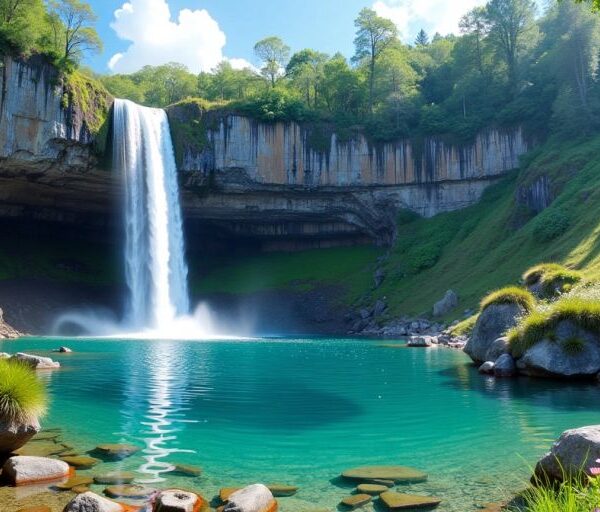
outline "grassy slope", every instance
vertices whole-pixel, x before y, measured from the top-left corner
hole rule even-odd
[[[481,202],[462,211],[439,215],[429,220],[402,214],[396,244],[390,252],[385,266],[387,277],[382,287],[375,292],[370,292],[376,252],[369,253],[366,249],[341,249],[290,254],[273,254],[242,261],[231,261],[226,268],[209,274],[201,286],[203,290],[244,292],[267,288],[288,287],[300,282],[306,288],[325,282],[341,282],[350,284],[345,300],[350,303],[356,301],[361,294],[366,294],[366,303],[385,295],[390,305],[389,314],[421,314],[429,312],[433,303],[448,289],[454,289],[461,297],[461,308],[475,307],[483,295],[500,286],[517,282],[526,269],[541,261],[557,261],[585,271],[589,278],[600,278],[600,136],[589,140],[560,145],[549,143],[529,157],[521,173],[515,173],[487,191]],[[518,228],[514,219],[520,215],[515,206],[514,198],[516,186],[530,183],[541,174],[548,175],[560,193],[549,209]],[[563,234],[552,240],[540,240],[535,231],[541,225],[552,224],[555,212],[570,220],[569,227]],[[251,276],[261,275],[261,280],[253,281]]]

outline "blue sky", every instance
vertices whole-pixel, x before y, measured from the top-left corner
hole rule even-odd
[[[349,57],[353,54],[354,20],[362,7],[373,7],[382,15],[394,20],[398,26],[405,41],[411,41],[421,26],[432,33],[438,31],[445,33],[455,31],[459,16],[475,5],[483,4],[482,0],[304,0],[299,1],[279,0],[128,0],[88,0],[99,17],[97,27],[105,47],[103,53],[87,58],[86,63],[99,72],[132,72],[147,64],[156,65],[170,61],[184,62],[192,71],[209,70],[224,58],[230,59],[234,66],[258,65],[251,50],[256,41],[266,36],[277,35],[283,38],[293,51],[309,47],[332,54],[339,50]]]

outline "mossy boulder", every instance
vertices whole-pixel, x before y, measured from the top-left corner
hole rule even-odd
[[[526,309],[521,305],[517,303],[494,303],[488,305],[481,313],[478,318],[472,333],[463,351],[468,354],[474,362],[481,364],[487,361],[495,361],[498,356],[495,344],[496,340],[502,337],[508,330],[517,325],[519,318],[526,314]]]
[[[553,263],[544,263],[535,266],[527,270],[523,275],[523,280],[528,289],[535,295],[542,298],[551,298],[562,293],[567,292],[576,284],[583,280],[583,274],[559,264]]]

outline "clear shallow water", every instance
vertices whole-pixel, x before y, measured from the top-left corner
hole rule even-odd
[[[296,497],[280,499],[281,511],[336,510],[336,504],[351,491],[333,480],[343,470],[357,465],[386,464],[412,465],[429,473],[429,482],[401,489],[434,494],[446,499],[440,510],[471,511],[482,503],[498,500],[523,485],[529,473],[528,469],[564,429],[600,422],[600,386],[527,379],[503,380],[481,377],[463,353],[445,349],[395,349],[379,347],[381,343],[362,340],[287,339],[246,342],[207,342],[29,339],[0,343],[0,351],[27,351],[42,353],[65,343],[76,351],[72,354],[53,354],[63,365],[61,370],[45,374],[53,398],[50,413],[43,424],[48,427],[63,427],[66,442],[83,451],[106,442],[132,442],[144,450],[120,463],[102,463],[92,473],[121,469],[135,470],[140,480],[162,487],[172,485],[198,489],[209,499],[222,487],[256,482],[293,484],[302,487]],[[174,461],[201,466],[205,471],[200,479],[174,478],[164,473]]]

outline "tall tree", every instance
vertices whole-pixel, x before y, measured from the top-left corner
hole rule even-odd
[[[369,77],[369,112],[373,113],[373,104],[375,77],[377,60],[385,49],[387,48],[397,39],[398,33],[396,26],[391,20],[378,16],[374,10],[369,8],[363,8],[355,22],[357,30],[354,42],[355,48],[355,53],[354,60],[358,62],[364,59],[368,59]]]
[[[277,79],[281,74],[287,63],[291,49],[278,37],[273,36],[264,39],[256,43],[254,47],[254,51],[256,55],[260,60],[263,66],[261,70],[264,76],[269,79],[272,87],[274,88]]]
[[[462,33],[472,35],[475,45],[475,56],[478,69],[482,77],[485,75],[483,61],[483,41],[489,31],[488,20],[486,14],[486,9],[483,7],[476,7],[463,16],[459,22],[459,26]]]
[[[43,0],[0,0],[0,45],[6,50],[11,50],[26,54],[31,52],[42,35],[45,29],[45,9]]]
[[[304,49],[294,54],[291,58],[286,68],[286,75],[292,79],[292,83],[296,85],[304,95],[306,103],[310,108],[312,99],[312,105],[316,107],[319,97],[319,86],[323,78],[324,65],[328,58],[326,54],[310,49]]]
[[[486,18],[490,28],[489,32],[490,38],[496,46],[506,64],[507,68],[509,83],[513,92],[516,92],[518,77],[518,61],[520,53],[526,44],[526,37],[534,23],[536,5],[533,0],[490,0],[486,7]]]
[[[420,29],[420,30],[416,37],[415,41],[415,45],[418,46],[427,46],[429,43],[429,38],[427,34],[424,29]]]
[[[51,0],[49,4],[51,9],[51,21],[54,31],[57,50],[62,46],[62,55],[64,60],[68,62],[78,62],[86,51],[92,52],[101,51],[102,43],[94,25],[97,19],[90,5],[80,0]]]

